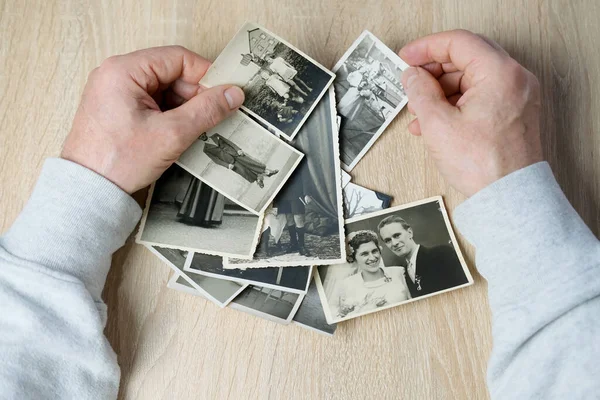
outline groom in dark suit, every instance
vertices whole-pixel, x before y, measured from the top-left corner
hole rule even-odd
[[[399,216],[392,215],[385,218],[378,224],[378,230],[383,242],[394,254],[400,258],[406,269],[405,279],[410,292],[413,298],[433,293],[467,283],[468,281],[457,255],[452,247],[445,245],[426,247],[416,243],[413,238],[413,231],[409,224]]]

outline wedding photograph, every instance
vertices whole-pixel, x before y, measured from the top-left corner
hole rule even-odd
[[[230,308],[247,313],[275,322],[283,324],[289,324],[296,313],[304,297],[303,294],[292,293],[258,286],[250,285],[238,296],[229,304]]]
[[[331,337],[335,332],[337,325],[335,324],[328,324],[323,309],[319,296],[315,281],[311,280],[308,290],[298,310],[292,320],[292,323],[302,327]]]
[[[448,218],[441,195],[351,219],[346,221],[346,241],[348,249],[348,260],[345,264],[317,267],[315,273],[316,284],[328,323],[334,323],[354,318],[467,286],[472,284],[473,280],[464,260]]]
[[[146,245],[200,252],[215,255],[251,258],[254,253],[262,225],[262,218],[251,213],[201,181],[177,165],[173,165],[152,185],[136,239],[137,243]]]
[[[400,57],[370,32],[364,31],[334,66],[333,71],[336,75],[334,86],[336,94],[338,114],[341,118],[340,127],[340,142],[342,166],[347,171],[351,171],[400,111],[409,102],[401,82],[402,71],[410,67]]]
[[[307,292],[309,283],[312,273],[312,267],[275,267],[259,268],[237,269],[223,269],[223,261],[221,257],[198,253],[195,253],[191,263],[185,265],[184,271],[193,274],[255,285],[301,294]]]
[[[238,111],[209,131],[202,133],[199,137],[180,157],[176,162],[181,167],[228,198],[256,215],[262,214],[299,164],[303,157],[302,153],[267,131],[249,117]]]
[[[291,145],[304,154],[303,159],[266,211],[258,245],[252,260],[244,260],[227,257],[223,260],[225,268],[239,267],[252,268],[275,266],[303,266],[337,264],[345,260],[343,203],[339,157],[338,134],[335,123],[335,102],[334,93],[331,88],[319,103]]]
[[[245,100],[241,109],[272,128],[289,140],[293,139],[306,120],[332,83],[335,75],[320,64],[287,42],[258,24],[246,22],[213,63],[199,83],[207,88],[224,84],[233,84],[242,88],[245,94]]]

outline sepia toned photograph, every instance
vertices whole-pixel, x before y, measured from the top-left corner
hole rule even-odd
[[[361,186],[350,182],[343,187],[344,209],[345,220],[352,218],[389,208],[393,198],[390,196]]]
[[[140,244],[193,251],[222,256],[230,255],[241,258],[251,258],[256,247],[262,224],[262,218],[251,213],[201,181],[177,165],[173,165],[163,174],[151,188],[136,240]]]
[[[333,73],[284,40],[255,23],[246,22],[213,63],[199,83],[207,88],[224,84],[233,84],[242,88],[245,94],[245,99],[242,109],[266,125],[274,129],[289,140],[294,138],[316,105],[323,96],[335,77]]]
[[[195,274],[243,283],[252,284],[299,294],[306,293],[312,273],[312,267],[277,267],[245,269],[224,269],[221,257],[195,253],[191,263],[185,266],[185,271],[190,273]]]
[[[199,137],[180,157],[176,163],[190,173],[231,200],[257,215],[262,213],[288,179],[303,157],[302,153],[267,131],[249,117],[240,112],[237,112],[209,131],[202,133]]]
[[[237,282],[223,281],[219,279],[208,277],[196,276],[185,272],[186,267],[192,262],[194,253],[184,251],[177,249],[162,248],[158,246],[146,246],[149,250],[165,263],[190,286],[200,293],[203,297],[211,301],[221,307],[225,307],[232,299],[249,285]]]
[[[316,283],[328,323],[334,323],[390,308],[406,303],[470,285],[473,281],[453,233],[442,198],[439,196],[351,219],[346,222],[348,261],[344,264],[318,267],[315,272]]]
[[[325,335],[332,336],[337,328],[337,324],[328,324],[323,309],[319,296],[315,281],[311,280],[308,291],[305,296],[298,310],[293,318],[292,323],[302,327]]]
[[[333,90],[330,89],[291,144],[304,154],[304,158],[266,211],[258,246],[252,260],[242,260],[227,256],[224,260],[224,268],[254,268],[274,266],[303,266],[336,264],[345,261],[343,205],[339,156],[338,134],[335,128],[335,100]]]
[[[268,320],[283,324],[289,324],[296,313],[304,297],[303,294],[292,293],[258,286],[250,285],[238,296],[229,304],[230,308],[245,312]]]
[[[337,101],[337,113],[341,117],[340,128],[340,143],[341,161],[345,170],[350,171],[359,161],[405,105],[408,100],[401,82],[401,75],[409,66],[370,32],[364,31],[332,69],[336,76],[334,83]]]

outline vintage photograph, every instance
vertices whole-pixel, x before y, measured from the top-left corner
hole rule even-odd
[[[351,219],[346,222],[348,261],[342,265],[319,266],[315,272],[316,283],[328,323],[333,323],[353,318],[470,285],[473,281],[453,233],[442,198],[440,196]]]
[[[240,267],[253,268],[275,266],[303,266],[336,264],[345,261],[343,206],[341,183],[341,169],[339,163],[338,133],[335,128],[335,100],[333,90],[329,90],[328,94],[323,98],[291,144],[304,154],[304,158],[275,198],[265,215],[259,242],[253,259],[248,261],[227,257],[223,260],[225,268]]]
[[[355,166],[404,106],[408,100],[401,82],[402,72],[409,67],[403,60],[372,34],[365,30],[332,69],[336,76],[334,83],[337,102],[337,113],[341,117],[340,130],[340,149],[343,168],[349,171]]]
[[[251,213],[207,185],[177,165],[173,165],[163,174],[151,188],[136,240],[140,244],[193,251],[222,256],[230,255],[241,258],[251,258],[256,247],[262,224],[262,218]]]
[[[296,313],[301,303],[304,296],[303,294],[292,293],[264,287],[250,285],[238,296],[229,304],[229,307],[241,311],[266,319],[283,324],[289,324]]]
[[[246,22],[213,63],[199,83],[207,88],[223,84],[233,84],[242,88],[245,94],[245,100],[242,109],[278,132],[291,141],[294,137],[334,79],[334,74],[287,42],[255,23]]]
[[[327,322],[319,296],[315,281],[311,280],[309,288],[298,310],[293,318],[292,323],[300,326],[329,336],[333,335],[337,327],[337,324],[328,324]]]
[[[344,209],[345,220],[352,218],[389,208],[392,200],[391,196],[357,185],[349,181],[343,189]]]
[[[206,298],[203,293],[200,292],[181,275],[177,273],[173,273],[167,283],[167,287],[178,291],[193,295],[203,297],[201,298]]]
[[[342,187],[343,188],[350,182],[352,178],[350,174],[343,170],[341,171]]]
[[[184,251],[178,249],[162,248],[158,246],[145,246],[154,254],[165,263],[190,286],[199,292],[205,298],[213,302],[221,307],[225,307],[232,299],[248,286],[247,284],[222,280],[210,277],[199,276],[185,272],[185,268],[192,262],[194,253]]]
[[[267,131],[249,117],[240,112],[236,112],[214,128],[202,134],[180,157],[177,164],[196,177],[238,204],[257,215],[263,212],[295,169],[303,157],[302,153]]]
[[[196,253],[191,264],[185,266],[184,270],[190,273],[248,284],[259,285],[264,287],[282,290],[289,292],[302,294],[307,292],[309,282],[312,272],[312,267],[277,267],[263,268],[241,269],[223,269],[222,257]]]

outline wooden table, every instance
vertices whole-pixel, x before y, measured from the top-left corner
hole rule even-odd
[[[474,0],[352,1],[216,1],[0,0],[0,219],[3,232],[11,225],[29,196],[45,157],[58,155],[70,125],[89,71],[110,55],[158,45],[181,44],[213,60],[246,19],[263,24],[330,68],[363,29],[369,29],[393,49],[424,34],[460,27],[480,32],[496,40],[540,78],[543,94],[543,140],[545,153],[569,199],[597,235],[600,228],[600,133],[600,51],[598,46],[600,5],[597,1],[540,0],[499,2]],[[485,281],[475,273],[475,286],[350,321],[341,325],[332,339],[294,326],[282,326],[228,309],[223,310],[201,299],[166,289],[169,269],[145,249],[130,242],[115,257],[104,294],[110,313],[106,332],[122,367],[121,398],[150,399],[225,399],[258,398],[287,399],[447,398],[474,399],[488,398],[484,374],[492,343]],[[395,196],[394,205],[442,193],[450,211],[464,199],[444,183],[421,144],[421,140],[407,133],[408,113],[403,111],[353,172],[355,182]],[[460,243],[474,272],[473,249],[461,238]]]

